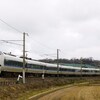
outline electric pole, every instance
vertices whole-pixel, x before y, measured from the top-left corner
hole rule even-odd
[[[81,79],[82,77],[82,58],[80,59],[81,61]]]
[[[59,49],[57,49],[57,77],[59,77]]]
[[[24,31],[23,36],[23,82],[25,85],[25,35],[26,33]]]

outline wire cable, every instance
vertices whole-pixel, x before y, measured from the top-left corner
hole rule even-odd
[[[37,45],[40,46],[43,48],[45,49],[43,50],[45,50],[54,51],[52,52],[56,51],[56,49],[49,47],[44,44],[39,42],[40,41],[34,40],[35,41],[32,40],[35,45],[39,44]]]
[[[0,40],[1,41],[19,41],[17,42],[22,41],[24,40],[22,40]]]
[[[21,46],[24,46],[21,44],[15,43],[4,40],[2,40],[3,42],[13,44]]]
[[[21,31],[10,25],[6,22],[1,19],[0,20],[2,22],[14,30],[15,30],[20,33],[23,33]]]
[[[35,39],[35,40],[32,39],[33,42],[36,43],[42,47],[46,48],[53,51],[57,51],[56,50],[55,48],[52,48],[42,43],[42,42]]]

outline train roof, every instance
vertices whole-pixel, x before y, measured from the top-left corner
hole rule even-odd
[[[17,57],[18,56],[13,56],[5,54],[4,53],[4,58],[8,60],[18,61],[19,62],[23,62],[23,58]],[[26,63],[36,64],[41,65],[45,65],[45,63],[37,61],[25,59]]]
[[[48,67],[57,67],[57,64],[46,63],[38,61],[32,60],[30,60],[26,59],[26,61],[25,59],[26,63],[34,64],[41,65]],[[10,60],[21,62],[23,62],[23,59],[14,55],[11,55],[0,52],[0,54],[3,54],[5,59]],[[75,66],[77,67],[71,66],[59,65],[60,68],[64,68],[73,69],[80,69],[82,68],[78,66],[79,67]],[[100,70],[100,69],[96,68],[84,68],[84,67],[81,69],[87,70],[87,69],[90,70]]]
[[[68,66],[60,65],[61,68],[65,68],[74,69],[80,69],[80,67]]]
[[[68,66],[81,67],[82,66],[84,68],[94,68],[96,67],[88,64],[81,64],[69,63],[61,63],[61,65]]]
[[[30,60],[26,59],[26,61],[25,59],[26,63],[34,64],[41,65],[48,67],[57,67],[57,64],[46,63],[38,61]],[[4,53],[4,58],[7,60],[11,60],[21,62],[23,62],[23,59],[19,57],[15,56],[17,57],[9,55],[5,54]],[[80,69],[79,67],[67,66],[65,66],[59,65],[60,68],[67,68],[74,69],[72,68],[77,69],[77,68]]]

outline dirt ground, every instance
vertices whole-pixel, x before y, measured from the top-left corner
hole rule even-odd
[[[100,86],[75,86],[73,87],[67,88],[60,90],[57,91],[49,94],[38,99],[39,100],[100,100]]]

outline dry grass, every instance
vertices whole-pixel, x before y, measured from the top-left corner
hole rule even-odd
[[[78,86],[80,87],[74,87],[61,97],[60,100],[100,100],[100,86],[80,86],[82,87]]]
[[[95,86],[95,88],[93,88],[92,94],[95,100],[100,100],[100,86]]]
[[[100,86],[99,85],[97,86],[93,85],[89,86],[91,85],[86,86],[85,84],[85,86],[83,85],[79,86],[81,85],[77,86],[75,86],[68,88],[57,91],[44,96],[38,99],[39,100],[100,100]],[[34,100],[36,99],[31,99]]]
[[[75,80],[77,79],[73,80],[67,80],[66,78],[62,78],[58,80],[59,79],[54,79],[50,78],[52,79],[45,79],[44,83],[41,79],[34,79],[29,82],[29,84],[24,84],[26,85],[21,84],[17,84],[10,86],[3,86],[5,87],[0,86],[0,100],[24,100],[29,97],[33,95],[37,94],[46,90],[52,87],[59,86],[61,86],[74,83],[84,82],[84,80],[79,80],[81,79]],[[76,86],[77,88],[72,89],[67,92],[64,92],[67,94],[60,96],[63,98],[57,99],[55,100],[100,100],[100,87],[98,86],[96,86],[92,87],[91,84],[87,84],[91,86],[84,86],[84,83],[83,85],[82,83],[83,86]]]
[[[60,86],[71,83],[71,81],[68,81],[64,79],[60,79],[58,80],[54,79],[50,78],[52,79],[46,79],[43,83],[43,80],[39,78],[40,79],[36,78],[38,79],[34,79],[34,78],[29,80],[31,81],[26,84],[16,84],[8,86],[0,86],[0,100],[25,100],[25,98],[26,98],[33,95],[37,94],[41,92],[46,91],[46,89],[48,89],[52,87],[59,86]],[[6,79],[1,79],[2,82],[3,80],[6,81]],[[8,79],[7,80],[8,82]]]

